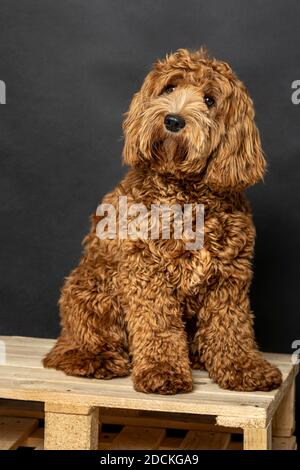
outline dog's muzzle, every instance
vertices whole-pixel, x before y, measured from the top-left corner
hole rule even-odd
[[[185,122],[184,118],[179,115],[169,114],[165,116],[164,123],[167,130],[171,132],[178,132],[183,128],[184,128],[186,123]]]

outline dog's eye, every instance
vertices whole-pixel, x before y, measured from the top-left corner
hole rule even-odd
[[[207,95],[204,96],[204,101],[208,108],[212,107],[215,103],[214,97],[213,99],[211,96]]]
[[[169,94],[173,92],[176,87],[174,86],[176,85],[168,84],[169,85],[165,86],[162,92],[164,95],[164,93]]]

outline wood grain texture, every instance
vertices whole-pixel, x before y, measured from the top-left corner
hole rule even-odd
[[[290,437],[273,437],[272,442],[272,450],[297,450],[297,444],[295,435]]]
[[[290,437],[294,433],[295,427],[295,379],[290,387],[290,388],[282,399],[280,404],[274,416],[273,423],[273,435],[280,437]]]
[[[180,446],[180,449],[187,450],[223,450],[227,448],[230,442],[231,437],[230,433],[205,432],[203,431],[189,431]]]
[[[271,423],[265,428],[256,429],[258,428],[244,428],[244,439],[243,450],[272,450],[272,428]]]
[[[110,449],[113,450],[127,449],[130,450],[144,450],[153,450],[158,449],[161,443],[165,436],[165,429],[160,429],[145,427],[125,426],[111,444]]]
[[[16,449],[21,442],[26,439],[29,434],[33,432],[33,430],[37,428],[38,424],[38,419],[15,417],[0,416],[0,450],[12,450]]]

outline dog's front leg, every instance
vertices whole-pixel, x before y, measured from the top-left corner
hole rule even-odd
[[[172,394],[192,391],[192,377],[189,361],[187,339],[179,303],[173,294],[171,287],[167,285],[163,273],[154,272],[153,266],[147,266],[141,261],[140,269],[126,270],[126,279],[123,277],[123,285],[126,291],[126,320],[129,339],[129,346],[132,357],[133,373],[133,380],[135,389],[142,392],[154,392],[164,394]]]
[[[243,391],[270,390],[279,386],[281,382],[281,372],[265,360],[259,352],[256,345],[252,323],[252,316],[249,305],[248,292],[249,282],[231,278],[215,284],[207,295],[199,314],[199,329],[197,333],[200,358],[211,378],[217,382],[222,388]]]

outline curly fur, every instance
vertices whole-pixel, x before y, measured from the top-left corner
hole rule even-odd
[[[62,331],[57,343],[44,360],[45,366],[60,369],[71,375],[89,376],[101,379],[129,375],[131,368],[135,390],[170,394],[192,391],[192,368],[204,368],[220,387],[237,390],[269,390],[281,385],[281,373],[260,356],[254,337],[253,322],[248,295],[252,274],[251,264],[255,234],[250,208],[242,192],[263,177],[265,163],[258,131],[254,121],[253,104],[245,87],[226,63],[210,58],[203,49],[196,52],[181,49],[155,64],[146,78],[139,92],[135,94],[124,122],[124,160],[131,168],[122,181],[103,201],[117,206],[118,196],[127,196],[129,203],[163,204],[201,203],[205,205],[205,241],[202,250],[187,250],[183,240],[98,239],[95,227],[99,218],[94,215],[90,232],[84,240],[84,251],[80,262],[67,279],[61,293],[60,304]],[[167,131],[162,123],[167,113],[179,113],[185,118],[186,126],[176,134]],[[208,108],[204,101],[206,94],[214,97],[215,105]],[[164,93],[165,86],[170,84],[175,87],[172,93]]]

